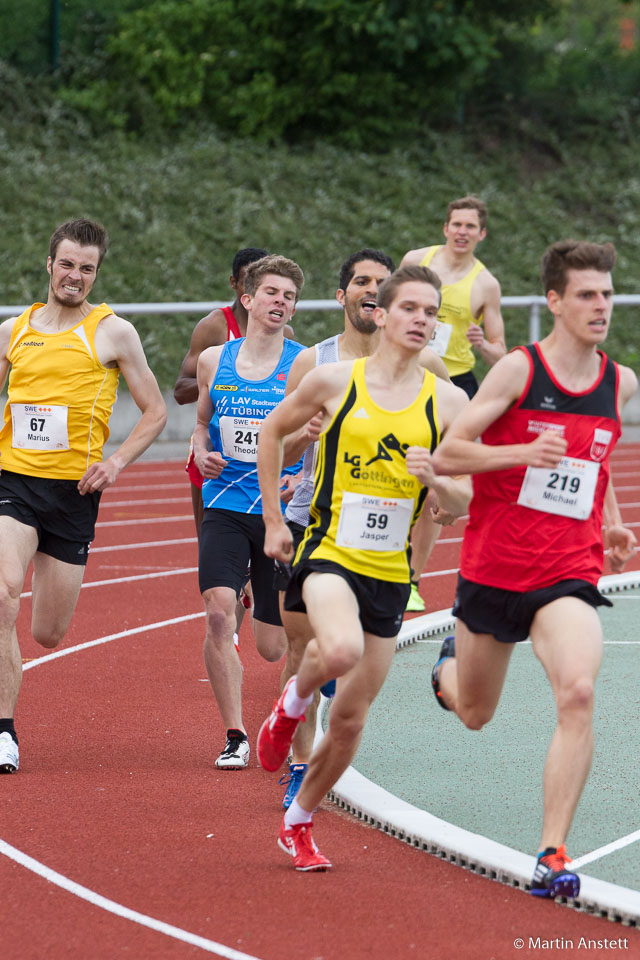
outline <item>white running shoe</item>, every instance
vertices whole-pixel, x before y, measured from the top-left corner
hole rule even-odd
[[[19,747],[9,732],[4,732],[0,734],[0,774],[11,774],[16,772],[19,767]]]
[[[237,770],[247,767],[249,762],[250,750],[249,742],[245,733],[236,729],[229,729],[227,732],[227,741],[224,749],[215,762],[215,766],[220,769]]]

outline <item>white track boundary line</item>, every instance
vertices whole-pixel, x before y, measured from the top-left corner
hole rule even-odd
[[[583,856],[572,861],[575,869],[592,862],[626,847],[640,839],[640,829],[624,837],[598,848],[590,853]]]
[[[197,537],[188,537],[184,538],[156,541],[148,541],[99,547],[92,547],[90,550],[90,555],[98,553],[122,551],[145,548],[170,546],[197,542]]]
[[[528,889],[536,858],[449,823],[398,798],[349,767],[327,796],[341,807],[364,821],[397,838],[473,871],[521,889]],[[583,875],[579,899],[569,903],[576,908],[606,916],[610,919],[632,925],[640,921],[640,892]],[[405,622],[398,638],[396,649],[452,628],[455,622],[450,610],[443,610]],[[640,586],[640,570],[624,574],[600,578],[599,589],[605,594]],[[601,847],[573,863],[590,862],[614,850]],[[317,720],[316,743],[323,737],[322,716],[328,702],[323,696]]]
[[[0,839],[0,853],[34,873],[72,894],[108,912],[183,942],[193,945],[227,960],[258,960],[258,958],[218,943],[138,912],[109,899],[73,881],[36,860]]]
[[[81,586],[81,590],[88,589],[94,587],[109,586],[115,584],[128,583],[143,580],[161,578],[180,575],[190,574],[198,571],[198,567],[183,568],[174,569],[116,578],[94,581],[83,582]],[[32,596],[32,591],[27,591],[20,594],[20,599],[28,598]]]
[[[202,937],[135,911],[105,897],[75,882],[27,855],[0,838],[0,853],[52,883],[104,910],[176,939],[190,944],[229,960],[258,960],[258,958]],[[203,617],[203,612],[162,621],[113,634],[55,652],[23,665],[23,671],[30,669],[49,661],[124,637]]]
[[[189,614],[129,629],[59,650],[53,653],[35,659],[23,665],[23,671],[33,668],[47,662],[87,649],[107,643],[113,640],[146,632],[204,617],[206,612],[202,611],[194,614]]]
[[[156,517],[151,517],[139,518],[128,520],[120,520],[100,522],[96,523],[96,529],[108,527],[120,527],[137,525],[162,523],[163,525],[168,522],[187,521],[193,522],[193,514],[186,514],[184,515],[178,515],[168,516],[160,518]]]

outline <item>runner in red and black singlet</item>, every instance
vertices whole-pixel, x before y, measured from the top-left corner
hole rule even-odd
[[[460,574],[453,611],[457,618],[455,638],[446,638],[432,672],[432,686],[439,705],[456,713],[469,729],[479,729],[490,720],[498,704],[514,644],[529,637],[554,691],[558,721],[545,761],[542,837],[530,891],[537,896],[576,898],[581,879],[569,869],[565,841],[590,768],[593,746],[593,691],[602,656],[602,629],[595,607],[610,603],[597,590],[606,545],[612,570],[618,573],[635,549],[635,536],[623,525],[609,476],[608,459],[620,435],[620,411],[638,387],[634,372],[609,360],[599,349],[608,332],[613,304],[611,270],[616,260],[613,246],[564,240],[549,247],[542,260],[542,278],[554,324],[552,332],[538,344],[513,351],[493,367],[435,455],[436,472],[474,474],[474,495],[463,543]]]

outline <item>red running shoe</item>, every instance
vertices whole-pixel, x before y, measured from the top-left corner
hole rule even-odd
[[[295,732],[300,721],[304,721],[304,716],[299,718],[291,718],[286,715],[282,705],[286,691],[295,678],[291,677],[286,685],[278,701],[274,704],[274,708],[262,725],[257,738],[257,750],[259,763],[265,770],[273,772],[278,770],[288,755]]]
[[[294,865],[297,870],[306,872],[315,871],[324,871],[332,867],[331,862],[320,853],[311,833],[312,822],[297,824],[287,828],[283,819],[277,843],[280,848],[289,855],[293,857]]]

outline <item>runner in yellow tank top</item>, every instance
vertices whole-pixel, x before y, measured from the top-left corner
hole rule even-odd
[[[425,369],[422,387],[413,401],[403,409],[387,410],[374,401],[367,390],[365,372],[366,358],[353,362],[351,379],[342,402],[320,439],[313,500],[310,507],[311,522],[296,554],[296,563],[311,560],[331,560],[358,574],[396,583],[407,583],[409,579],[407,549],[409,532],[421,510],[427,491],[415,475],[407,473],[406,451],[415,445],[434,451],[440,437],[435,394],[435,376]]]
[[[437,273],[442,283],[442,301],[431,346],[443,358],[453,382],[471,397],[477,392],[478,383],[474,374],[475,351],[491,366],[506,353],[503,322],[500,310],[500,287],[498,281],[474,255],[477,245],[486,235],[487,206],[476,197],[468,196],[451,202],[448,206],[446,221],[444,225],[445,244],[411,250],[404,256],[401,265],[418,264],[429,266]],[[422,611],[425,607],[418,589],[421,576],[441,527],[431,522],[429,510],[425,510],[414,529],[412,537],[412,588],[407,611]]]
[[[500,287],[498,281],[474,255],[475,247],[486,235],[486,205],[477,198],[471,196],[452,201],[449,205],[443,230],[446,241],[444,245],[424,247],[409,251],[403,258],[401,265],[419,264],[431,267],[438,275],[442,283],[442,302],[431,346],[443,358],[453,382],[462,387],[472,397],[477,390],[478,384],[472,372],[475,363],[474,350],[491,366],[506,353],[504,326],[500,310]]]
[[[95,524],[101,491],[114,482],[121,470],[151,444],[164,427],[167,412],[155,378],[148,367],[137,332],[130,323],[116,316],[106,304],[95,307],[87,302],[108,243],[105,228],[91,220],[74,220],[60,225],[51,237],[47,268],[50,278],[47,304],[38,303],[0,325],[0,389],[9,375],[8,396],[0,443],[0,614],[0,773],[14,773],[19,767],[18,744],[13,720],[23,666],[16,631],[19,603],[13,599],[20,594],[29,565],[33,561],[31,630],[35,641],[47,648],[55,647],[64,636],[77,602]],[[120,371],[142,415],[127,438],[103,463],[102,448],[109,434],[108,424]]]
[[[323,415],[311,525],[299,548],[284,606],[306,612],[315,634],[304,652],[298,673],[290,679],[258,735],[258,760],[266,770],[276,770],[284,761],[297,726],[316,689],[336,676],[338,681],[327,734],[313,754],[300,791],[285,814],[277,842],[301,871],[325,870],[332,864],[319,852],[311,837],[312,812],[349,764],[356,751],[369,708],[387,675],[409,592],[408,535],[429,488],[434,489],[443,508],[458,516],[466,512],[471,490],[468,478],[451,478],[444,484],[431,468],[432,451],[467,400],[462,391],[424,371],[417,358],[433,332],[439,305],[439,280],[432,270],[417,266],[396,271],[379,288],[374,318],[381,330],[380,343],[371,358],[321,365],[310,371],[265,421],[260,434],[258,461],[266,531],[265,553],[282,563],[292,561],[292,536],[280,513],[278,487],[284,440],[318,414]]]

